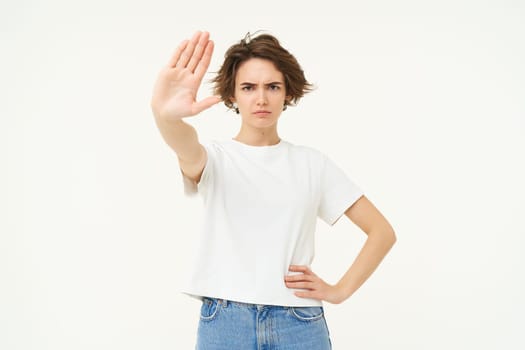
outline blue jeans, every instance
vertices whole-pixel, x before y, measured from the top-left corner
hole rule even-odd
[[[313,350],[331,350],[331,343],[328,329],[324,315],[323,307],[296,307],[250,304],[212,298],[204,297],[202,303],[197,336],[196,350]]]

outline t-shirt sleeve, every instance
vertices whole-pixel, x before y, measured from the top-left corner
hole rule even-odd
[[[320,192],[321,190],[320,203],[318,209],[318,216],[329,225],[334,225],[350,206],[354,204],[363,194],[363,191],[328,157],[324,156],[321,174],[321,181]]]
[[[215,159],[215,154],[213,146],[210,144],[203,144],[207,154],[207,160],[202,174],[199,182],[197,183],[193,180],[189,178],[180,170],[182,175],[184,191],[185,195],[190,196],[194,196],[199,193],[203,192],[208,185],[212,176],[214,167]]]

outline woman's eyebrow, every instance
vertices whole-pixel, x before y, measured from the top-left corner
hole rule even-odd
[[[283,82],[279,81],[275,81],[273,82],[265,83],[264,85],[268,86],[269,85],[283,85]],[[258,84],[255,83],[247,82],[244,82],[240,83],[241,86],[246,85],[253,86]]]

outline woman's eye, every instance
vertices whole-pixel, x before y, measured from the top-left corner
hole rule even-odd
[[[241,89],[244,91],[248,91],[252,90],[252,86],[243,86]]]
[[[277,85],[270,85],[270,90],[278,90],[281,88]]]

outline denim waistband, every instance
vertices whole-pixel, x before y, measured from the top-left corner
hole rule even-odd
[[[206,300],[210,301],[215,301],[218,305],[224,307],[228,307],[228,305],[234,305],[239,307],[243,307],[253,309],[257,309],[259,310],[263,308],[282,309],[288,309],[292,306],[275,305],[265,304],[260,304],[248,303],[219,298],[208,297],[204,296],[202,299],[204,303]],[[316,307],[323,307],[321,306],[313,306]],[[307,307],[309,306],[304,306]]]

